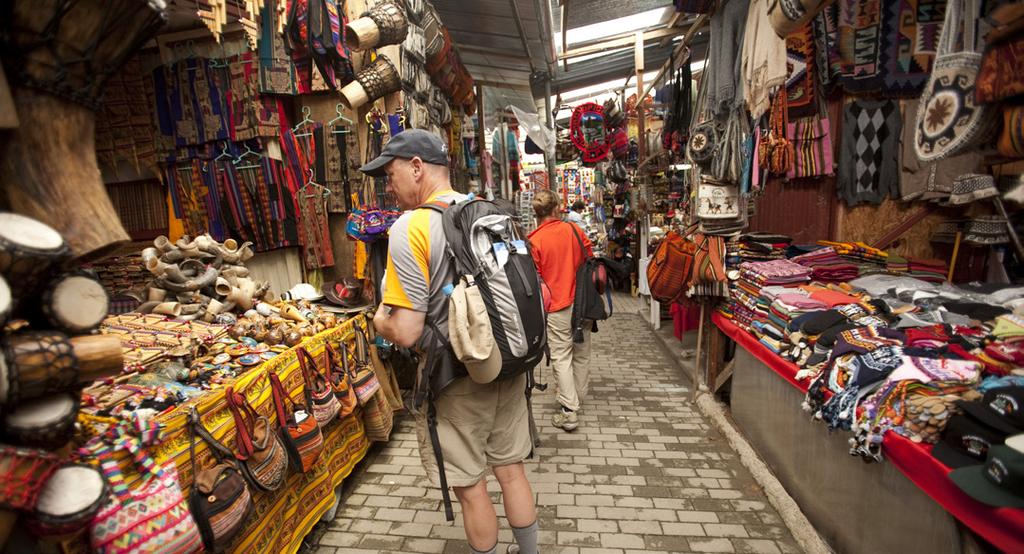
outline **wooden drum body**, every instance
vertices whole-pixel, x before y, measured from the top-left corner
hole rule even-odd
[[[0,188],[5,189],[8,208],[44,221],[66,236],[75,259],[85,260],[100,257],[129,239],[103,186],[95,154],[95,113],[106,80],[162,26],[166,18],[162,9],[145,0],[13,0],[0,10],[0,53],[6,67],[17,71],[7,75],[20,125],[0,147]]]

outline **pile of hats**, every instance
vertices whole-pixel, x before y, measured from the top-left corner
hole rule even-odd
[[[1024,386],[1007,386],[988,390],[980,401],[956,403],[965,413],[951,416],[939,443],[931,451],[937,459],[954,470],[949,476],[967,495],[990,506],[1024,508]]]

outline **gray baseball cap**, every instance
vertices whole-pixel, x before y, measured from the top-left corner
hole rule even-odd
[[[427,131],[419,129],[410,129],[393,136],[385,146],[380,155],[360,168],[361,171],[371,176],[380,177],[385,175],[384,167],[395,158],[410,159],[417,157],[421,158],[425,163],[448,166],[448,147],[440,137]]]

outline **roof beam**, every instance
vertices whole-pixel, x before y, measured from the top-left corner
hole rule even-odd
[[[519,54],[511,53],[509,51],[501,49],[469,44],[459,44],[457,48],[462,53],[466,53],[479,54],[489,56],[499,57],[518,60],[526,60],[530,57]]]
[[[475,80],[476,85],[497,88],[502,88],[530,92],[531,90],[529,83],[519,83],[503,81],[495,81]]]
[[[564,60],[602,52],[610,49],[626,47],[634,45],[636,38],[636,32],[628,34],[614,37],[595,44],[566,51],[558,57]],[[643,39],[646,42],[662,38],[666,38],[682,34],[682,28],[660,28],[644,32]]]
[[[703,14],[690,26],[679,45],[677,45],[669,59],[665,62],[653,80],[648,85],[639,98],[644,98],[650,91],[653,87],[657,85],[666,74],[671,67],[676,56],[678,56],[682,49],[687,47],[699,31],[710,18],[710,14]]]

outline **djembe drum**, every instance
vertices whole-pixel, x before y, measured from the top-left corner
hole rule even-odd
[[[66,236],[74,258],[83,260],[101,257],[129,239],[103,186],[95,154],[95,114],[105,82],[166,22],[163,0],[13,0],[0,4],[0,52],[10,85],[20,125],[0,148],[0,182],[9,208],[47,223]]]
[[[28,521],[28,526],[36,535],[54,538],[69,536],[85,528],[91,521],[107,497],[108,489],[102,474],[97,468],[81,463],[70,463],[57,470],[44,484],[39,494],[35,509]]]
[[[0,274],[6,279],[16,303],[40,285],[45,274],[55,265],[67,257],[69,251],[62,236],[55,229],[44,223],[16,213],[0,212]]]

